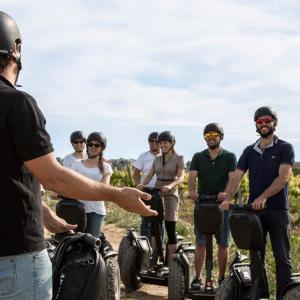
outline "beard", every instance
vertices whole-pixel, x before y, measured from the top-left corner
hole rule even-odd
[[[208,142],[207,144],[208,148],[212,150],[213,150],[219,147],[220,146],[220,142],[216,143],[212,145],[211,146]]]
[[[273,134],[275,130],[275,127],[271,127],[269,128],[268,126],[268,131],[265,132],[261,132],[262,127],[259,131],[258,127],[257,130],[256,130],[262,138],[266,138]]]

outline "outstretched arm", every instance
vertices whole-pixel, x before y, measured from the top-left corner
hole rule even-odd
[[[158,214],[145,205],[140,198],[147,200],[151,199],[151,196],[138,190],[130,188],[117,188],[97,182],[91,180],[72,170],[63,167],[57,162],[53,152],[32,160],[24,162],[25,165],[29,170],[43,185],[47,189],[52,190],[62,195],[75,199],[98,200],[103,200],[115,202],[117,204],[121,207],[131,212],[134,212],[146,216],[154,215]]]

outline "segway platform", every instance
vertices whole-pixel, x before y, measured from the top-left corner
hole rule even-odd
[[[148,270],[142,271],[140,272],[139,276],[141,280],[141,282],[146,283],[164,286],[168,286],[168,278],[169,272],[168,268],[162,268],[161,270],[151,271],[146,271]]]
[[[189,290],[189,298],[190,298],[194,300],[213,300],[215,297],[215,291],[214,289],[210,290],[206,290],[202,289],[200,290]]]

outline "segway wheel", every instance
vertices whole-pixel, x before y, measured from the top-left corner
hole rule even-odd
[[[234,296],[237,284],[237,283],[233,277],[229,277],[229,278],[224,279],[217,291],[215,296],[215,300],[230,300],[235,299]]]
[[[291,300],[300,299],[300,286],[298,286],[300,285],[296,286],[287,291],[288,292],[284,295],[283,300]]]
[[[117,258],[116,256],[112,257],[108,257],[105,262],[106,262],[107,274],[106,282],[107,284],[107,300],[119,300],[120,298],[120,272],[118,263]]]
[[[140,279],[138,275],[138,249],[133,246],[132,243],[126,235],[121,241],[119,248],[118,256],[118,260],[119,264],[121,280],[126,288],[129,290],[137,290],[140,286]]]
[[[184,268],[180,262],[174,259],[172,259],[170,263],[169,269],[168,286],[168,299],[171,300],[184,300],[185,298],[185,292],[186,288],[185,285]],[[185,253],[188,257],[190,263],[194,265],[194,253],[190,252],[186,252],[188,253]]]

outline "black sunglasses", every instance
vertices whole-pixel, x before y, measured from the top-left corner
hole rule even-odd
[[[96,148],[100,148],[101,146],[101,144],[97,143],[88,143],[87,146],[89,147],[93,147],[94,146]]]
[[[82,144],[86,142],[83,140],[79,140],[81,141],[74,141],[71,143],[76,144]]]

